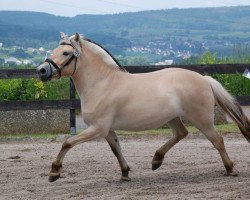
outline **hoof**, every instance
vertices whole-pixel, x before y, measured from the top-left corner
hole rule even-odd
[[[232,171],[234,172],[226,172],[225,171],[224,176],[238,176],[238,173],[240,173],[236,170]]]
[[[153,161],[152,164],[152,169],[153,171],[159,168],[162,164],[162,162]]]
[[[124,181],[131,181],[131,179],[129,177],[121,176],[121,179],[119,180]]]
[[[152,163],[152,169],[153,171],[157,169],[162,165],[164,158],[164,154],[163,154],[158,151],[157,150],[153,158]]]
[[[49,177],[49,182],[53,182],[60,178],[60,173],[52,173],[54,174],[50,174]]]

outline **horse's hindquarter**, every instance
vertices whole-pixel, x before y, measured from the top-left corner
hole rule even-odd
[[[115,91],[118,95],[117,107],[112,129],[135,130],[142,130],[154,128],[161,126],[172,119],[179,116],[185,115],[186,112],[190,112],[188,106],[191,108],[199,104],[199,98],[208,92],[211,93],[211,88],[202,76],[194,72],[180,69],[172,69],[168,70],[163,70],[152,73],[134,75],[128,74],[128,78],[123,78],[118,91]]]

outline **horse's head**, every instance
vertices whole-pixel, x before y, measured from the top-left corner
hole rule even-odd
[[[52,79],[58,79],[62,76],[70,76],[74,74],[76,70],[77,66],[77,59],[81,54],[80,36],[77,32],[74,36],[69,37],[63,33],[61,33],[61,40],[58,47],[57,48],[53,50],[53,53],[50,58],[47,58],[44,63],[37,67],[37,72],[39,76],[42,81],[48,81]]]

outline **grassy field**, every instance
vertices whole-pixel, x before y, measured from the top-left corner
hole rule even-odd
[[[51,139],[56,138],[59,136],[55,134],[46,133],[38,134],[28,134],[22,133],[24,134],[13,135],[7,134],[9,135],[1,134],[0,135],[0,139],[24,139],[22,140],[29,139]],[[166,135],[171,134],[171,129],[167,128],[163,128],[159,129],[156,129],[138,132],[121,131],[117,131],[118,135],[126,136],[137,135]],[[234,124],[231,123],[229,124],[216,125],[216,130],[222,134],[233,133],[239,132],[239,131],[238,127]],[[189,133],[196,134],[200,133],[200,131],[194,127],[192,126],[187,126]],[[76,131],[79,133],[82,131],[80,130]]]
[[[138,132],[119,131],[116,132],[120,135],[144,135],[142,134],[149,135],[147,134],[154,135],[160,134],[164,135],[167,134],[171,134],[171,129],[167,128],[164,128],[160,129],[156,129],[144,131]],[[239,130],[237,126],[235,124],[231,123],[230,124],[226,124],[218,125],[215,126],[217,131],[224,134],[228,133],[232,133],[239,132]],[[196,134],[201,132],[196,128],[192,126],[187,126],[188,132],[191,133]]]

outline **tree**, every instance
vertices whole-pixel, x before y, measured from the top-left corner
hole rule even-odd
[[[19,58],[24,58],[22,59],[33,57],[27,53],[22,49],[17,49],[9,55]]]
[[[125,65],[129,66],[136,65],[142,66],[145,65],[149,65],[150,63],[150,61],[148,57],[144,56],[125,56],[125,57],[121,55],[120,55],[116,57],[118,61],[121,65]]]

